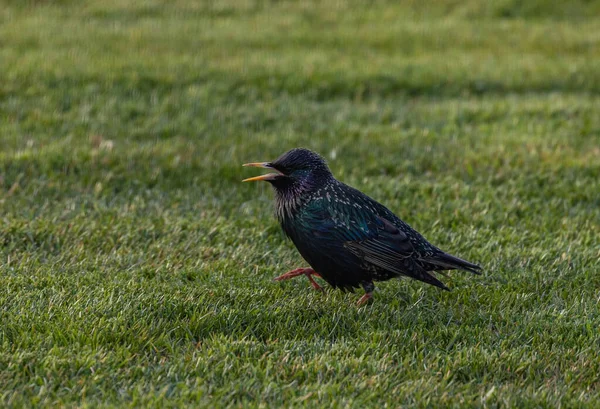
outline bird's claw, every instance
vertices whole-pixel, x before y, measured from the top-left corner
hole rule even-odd
[[[371,292],[367,292],[358,300],[357,305],[359,307],[365,304],[370,300],[371,300],[373,296]]]
[[[297,268],[286,273],[280,276],[274,278],[274,281],[281,281],[290,279],[298,276],[305,275],[309,280],[312,286],[316,290],[322,290],[323,288],[316,282],[312,276],[320,277],[321,276],[311,268]]]
[[[309,280],[312,286],[315,290],[323,290],[323,287],[318,284],[313,278],[311,275],[307,275],[307,277]]]

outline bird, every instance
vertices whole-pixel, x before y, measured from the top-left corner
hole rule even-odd
[[[248,162],[242,166],[268,168],[271,173],[244,179],[243,182],[264,181],[271,184],[275,192],[275,214],[286,236],[290,238],[301,255],[310,267],[296,268],[274,279],[280,281],[304,275],[315,289],[323,288],[312,277],[321,278],[334,288],[350,291],[363,287],[365,294],[357,301],[359,306],[365,304],[372,298],[375,287],[374,282],[404,277],[409,277],[445,290],[450,290],[434,274],[448,270],[461,270],[481,275],[482,268],[478,265],[449,254],[430,243],[419,233],[386,207],[360,191],[336,179],[322,156],[305,148],[293,148],[272,162]]]

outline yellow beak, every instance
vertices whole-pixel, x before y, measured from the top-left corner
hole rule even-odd
[[[269,173],[267,174],[258,176],[245,179],[241,182],[260,181],[266,181],[273,180],[277,177],[281,175],[281,173]],[[243,165],[245,167],[255,167],[268,168],[272,168],[272,166],[268,163],[270,162],[256,162],[252,163],[248,163]]]

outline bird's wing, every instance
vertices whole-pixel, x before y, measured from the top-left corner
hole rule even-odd
[[[402,232],[388,220],[380,216],[375,216],[376,221],[374,226],[377,230],[372,233],[373,237],[362,240],[345,242],[345,246],[356,255],[365,261],[396,274],[410,277],[436,286],[443,289],[448,289],[445,285],[424,269],[419,262],[420,257],[406,233]]]
[[[313,227],[313,234],[318,237],[331,240],[342,241],[344,246],[363,261],[398,275],[408,276],[432,284],[441,288],[447,289],[442,283],[426,271],[418,262],[420,258],[407,234],[398,228],[389,220],[364,208],[358,208],[351,205],[338,205],[323,206],[308,212],[312,220],[309,224]]]

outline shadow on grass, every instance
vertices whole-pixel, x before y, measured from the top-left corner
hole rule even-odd
[[[324,292],[316,292],[306,289],[297,298],[292,294],[285,295],[274,288],[270,290],[235,289],[199,299],[197,303],[180,302],[168,305],[155,303],[147,314],[155,317],[154,322],[168,316],[172,326],[175,322],[183,324],[173,335],[175,341],[184,339],[196,341],[217,337],[240,339],[253,339],[260,342],[269,342],[273,340],[290,341],[307,339],[331,342],[342,339],[359,339],[371,336],[382,328],[389,330],[402,330],[409,327],[430,330],[440,325],[444,326],[453,321],[453,312],[438,302],[436,296],[409,294],[404,292],[396,293],[391,300],[388,294],[381,294],[369,305],[359,308],[355,304],[360,292],[351,295],[329,289]]]

